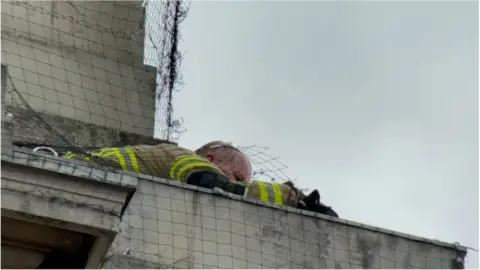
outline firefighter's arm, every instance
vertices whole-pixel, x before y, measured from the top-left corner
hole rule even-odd
[[[302,191],[295,187],[295,186],[292,181],[288,181],[284,183],[283,184],[289,187],[295,194],[295,202],[297,207],[304,210],[308,210],[308,209],[304,201],[305,196]]]
[[[188,184],[199,186],[204,188],[211,189],[218,188],[226,192],[235,194],[243,196],[245,193],[245,186],[231,182],[229,178],[223,174],[212,171],[198,171],[200,172],[195,172],[190,175],[187,180]]]

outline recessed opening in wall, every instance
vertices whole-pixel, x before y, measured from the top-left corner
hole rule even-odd
[[[71,231],[56,227],[44,225],[6,217],[1,217],[2,227],[2,259],[1,268],[31,268],[49,269],[64,268],[85,268],[89,254],[92,249],[95,238],[94,236]]]

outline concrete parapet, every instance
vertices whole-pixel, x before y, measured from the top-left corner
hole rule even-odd
[[[13,155],[2,155],[2,220],[7,219],[13,224],[30,224],[30,230],[42,227],[44,232],[46,225],[51,230],[67,231],[81,235],[89,235],[94,239],[85,264],[86,268],[97,268],[118,231],[120,221],[124,210],[132,194],[136,190],[137,178],[69,162],[63,159],[41,154],[13,151]],[[14,239],[7,242],[23,243],[21,247],[30,246],[24,243],[32,242],[30,250],[39,250],[37,246],[41,239],[32,239]],[[2,228],[2,241],[5,235],[15,235],[14,231]],[[40,250],[48,250],[49,246],[44,246]],[[42,239],[45,243],[54,239]],[[42,235],[33,235],[37,238]],[[15,250],[11,248],[7,250]]]
[[[2,155],[2,218],[6,216],[93,235],[100,241],[91,252],[88,266],[107,268],[364,268],[455,268],[454,263],[457,259],[463,260],[467,250],[460,246],[383,229],[347,220],[334,218],[289,207],[278,207],[257,201],[247,200],[237,196],[220,197],[205,189],[150,176],[95,167],[82,162],[73,162],[47,155],[14,150],[11,156]]]
[[[280,208],[254,201],[245,201],[234,196],[228,198],[215,196],[208,190],[145,176],[140,176],[138,189],[130,203],[121,226],[121,232],[115,240],[109,253],[112,261],[105,263],[104,268],[148,267],[154,265],[166,265],[170,268],[356,268],[452,268],[452,263],[457,257],[463,259],[466,253],[464,248],[450,244],[374,227],[342,219],[337,219],[292,208]]]

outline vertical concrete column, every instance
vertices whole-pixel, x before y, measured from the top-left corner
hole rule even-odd
[[[155,103],[156,70],[144,66],[144,15],[142,1],[2,1],[2,60],[9,66],[9,74],[17,89],[35,111],[63,117],[107,128],[114,129],[146,136],[153,136],[153,130],[155,114]],[[79,134],[85,131],[79,130]]]

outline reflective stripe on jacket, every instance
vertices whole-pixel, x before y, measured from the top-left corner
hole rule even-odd
[[[193,151],[170,144],[160,144],[156,145],[145,145],[131,146],[119,148],[104,148],[89,152],[87,156],[76,154],[69,152],[63,156],[68,159],[74,159],[95,162],[95,158],[97,157],[110,162],[107,166],[129,171],[150,175],[162,178],[185,182],[192,173],[202,171],[212,171],[223,174],[219,168],[205,159],[195,154]],[[100,165],[106,165],[101,162]]]
[[[197,171],[201,171],[208,170],[216,172],[223,174],[216,166],[209,162],[205,159],[197,155],[186,155],[178,158],[174,161],[170,168],[169,175],[169,179],[170,179],[182,182],[186,181],[191,174],[192,173]]]
[[[103,148],[89,152],[88,151],[86,155],[82,154],[77,154],[69,152],[64,155],[64,158],[69,159],[73,159],[94,162],[96,158],[100,158],[103,160],[107,161],[108,165],[107,166],[113,167],[127,171],[142,173],[142,171],[140,167],[136,156],[133,147],[127,147],[119,148],[113,147],[115,148]]]
[[[259,200],[263,202],[269,203],[273,203],[279,205],[291,206],[296,207],[296,195],[294,191],[288,186],[283,184],[274,183],[259,181],[253,181],[248,185],[248,189],[245,196],[246,198]]]

